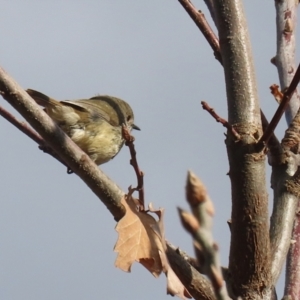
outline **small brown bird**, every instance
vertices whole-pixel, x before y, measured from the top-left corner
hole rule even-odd
[[[27,92],[38,104],[44,107],[46,112],[61,128],[80,148],[89,155],[92,160],[98,165],[108,162],[118,154],[124,143],[121,130],[122,124],[126,124],[131,131],[133,129],[140,130],[140,128],[134,124],[134,115],[132,110],[128,103],[118,98],[109,96],[96,96],[89,99],[83,99],[71,101],[57,101],[35,90],[28,89]]]

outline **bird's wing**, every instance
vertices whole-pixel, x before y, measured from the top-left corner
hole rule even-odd
[[[73,109],[78,110],[82,112],[86,112],[87,113],[89,118],[96,122],[100,120],[104,120],[113,126],[119,126],[118,121],[113,115],[109,113],[112,108],[108,107],[106,103],[107,102],[100,103],[103,105],[99,106],[99,101],[102,101],[107,98],[104,96],[98,96],[90,99],[75,100],[75,101],[69,100],[61,101],[61,103],[72,107]]]

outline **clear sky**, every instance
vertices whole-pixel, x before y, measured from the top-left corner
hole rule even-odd
[[[129,102],[135,113],[136,124],[141,127],[142,132],[134,132],[139,163],[145,174],[146,201],[165,208],[166,238],[173,243],[193,255],[191,239],[182,228],[178,219],[176,206],[187,208],[184,190],[187,170],[191,169],[203,180],[215,205],[214,237],[220,247],[222,264],[227,266],[230,236],[226,222],[230,217],[231,206],[227,156],[224,141],[224,128],[201,109],[200,101],[205,100],[223,117],[227,118],[226,99],[222,67],[214,58],[210,47],[178,1],[108,1],[69,1],[20,1],[2,1],[0,13],[0,64],[23,88],[33,88],[60,100],[92,97],[97,94],[117,96]],[[114,267],[116,254],[112,251],[117,238],[114,220],[105,207],[76,175],[67,175],[65,167],[38,149],[36,144],[0,117],[0,173],[0,297],[5,300],[126,299],[168,299],[164,274],[157,280],[140,265],[134,264],[130,275]],[[245,3],[252,41],[260,99],[265,113],[269,120],[277,106],[269,92],[269,85],[278,82],[276,69],[270,62],[276,50],[275,10],[273,1],[252,0]],[[129,162],[129,151],[124,147],[119,155],[101,168],[124,190],[137,182]],[[210,21],[203,1],[196,1],[197,7],[205,12]],[[283,120],[277,132],[281,139],[285,125]],[[13,111],[1,97],[0,104]],[[281,297],[282,282],[278,291]]]

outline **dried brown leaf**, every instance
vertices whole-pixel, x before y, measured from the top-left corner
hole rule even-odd
[[[126,207],[126,215],[116,224],[116,230],[119,234],[119,237],[114,249],[118,254],[115,264],[115,266],[127,272],[130,272],[132,263],[136,261],[140,263],[152,273],[156,277],[158,277],[162,271],[162,264],[158,250],[163,251],[165,250],[159,237],[152,228],[157,226],[157,221],[147,212],[138,210],[137,202],[132,197],[130,192],[121,202]]]
[[[153,225],[151,225],[152,230],[153,230],[160,240],[162,244],[164,250],[166,250],[167,246],[166,247],[165,234],[163,218],[164,214],[164,209],[160,208],[162,209],[156,210],[152,205],[152,203],[149,203],[148,208],[150,212],[155,213],[158,217],[158,221]]]
[[[156,214],[159,218],[155,225],[151,225],[151,227],[162,243],[164,251],[159,250],[159,254],[161,261],[162,265],[162,269],[166,276],[167,280],[167,294],[178,297],[182,299],[191,298],[189,293],[179,279],[171,267],[169,263],[165,252],[167,248],[165,238],[165,233],[163,219],[164,213],[164,209],[156,210],[154,209],[151,203],[148,206],[150,211]]]
[[[277,102],[280,104],[283,98],[283,93],[279,90],[279,86],[275,84],[274,84],[270,86],[270,89],[272,94]]]

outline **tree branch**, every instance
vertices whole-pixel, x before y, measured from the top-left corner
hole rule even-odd
[[[275,203],[271,220],[271,225],[277,226],[277,231],[271,232],[272,249],[274,249],[274,258],[272,268],[272,275],[278,277],[288,250],[291,244],[291,239],[294,240],[289,252],[287,259],[286,284],[285,291],[286,295],[293,295],[295,299],[299,298],[299,283],[297,279],[299,271],[300,259],[299,246],[300,242],[299,229],[299,223],[298,216],[296,216],[297,206],[299,206],[300,190],[300,172],[299,168],[300,164],[300,113],[299,110],[286,132],[282,142],[283,153],[282,157],[284,169],[281,173],[278,172],[274,174],[274,181],[277,185],[274,191],[275,196],[274,199]],[[277,168],[273,168],[274,173]]]
[[[17,120],[12,114],[2,107],[0,105],[0,115],[26,135],[34,141],[39,145],[44,145],[45,143],[41,136],[36,133],[27,123]]]
[[[27,123],[19,121],[10,113],[2,107],[0,105],[0,115],[13,125],[39,145],[39,149],[46,153],[47,153],[67,167],[67,166],[61,158],[48,146],[46,144],[42,137],[35,132]]]
[[[273,60],[277,68],[279,77],[281,90],[285,90],[290,84],[294,76],[296,68],[295,59],[296,38],[295,37],[296,22],[297,16],[298,1],[290,0],[281,1],[275,0],[276,18],[277,40],[277,51],[276,56]],[[286,113],[286,119],[288,124],[290,124],[299,109],[300,97],[296,90],[287,106]]]
[[[216,300],[209,281],[195,269],[183,258],[167,243],[167,250],[166,252],[168,260],[172,268],[180,280],[187,289],[194,299],[205,300]]]
[[[230,132],[238,141],[240,138],[240,136],[232,126],[232,125],[228,123],[229,122],[219,116],[215,111],[215,110],[208,105],[205,101],[201,101],[202,107],[204,110],[208,111],[211,116],[218,122],[220,122],[226,129],[227,127],[228,132]]]
[[[238,143],[228,134],[226,143],[230,167],[229,173],[232,193],[231,240],[229,263],[229,272],[232,277],[232,288],[235,295],[247,299],[268,299],[271,293],[270,278],[270,253],[268,219],[268,201],[265,176],[265,158],[263,153],[256,152],[255,147],[257,138],[262,134],[261,116],[257,93],[256,82],[247,26],[241,0],[215,0],[214,5],[219,31],[219,35],[222,58],[224,68],[226,84],[228,109],[229,114],[228,121],[240,135],[242,139]]]
[[[134,138],[130,133],[126,126],[123,123],[122,128],[122,134],[125,141],[125,145],[129,147],[131,158],[130,163],[133,167],[135,171],[137,179],[137,186],[138,187],[134,188],[139,194],[139,200],[143,206],[144,209],[145,207],[144,192],[144,183],[143,179],[144,175],[142,171],[140,169],[137,160],[136,156],[136,152],[134,144]]]
[[[285,295],[297,300],[300,296],[299,284],[300,246],[300,227],[299,216],[295,215],[297,208],[297,204],[299,210],[299,201],[300,195],[297,191],[297,185],[287,185],[294,187],[285,192],[281,184],[278,188],[282,193],[278,195],[290,195],[289,199],[280,198],[277,200],[280,207],[277,208],[275,222],[281,221],[280,216],[290,219],[276,225],[283,229],[286,236],[281,236],[281,253],[277,251],[278,261],[283,260],[287,251],[290,246],[290,249],[287,258],[286,267]],[[295,30],[296,28],[298,1],[288,0],[284,1],[275,1],[276,15],[277,39],[277,53],[274,61],[278,71],[281,88],[283,91],[296,76],[295,71],[295,57],[296,39]],[[286,159],[287,171],[290,169],[297,170],[299,167],[299,161],[297,164],[297,155],[299,158],[300,132],[300,119],[299,110],[300,97],[298,91],[295,86],[295,91],[290,100],[285,113],[287,122],[290,126],[286,132],[283,142],[284,150],[287,156],[295,159]],[[280,266],[275,265],[272,269],[273,275],[277,271],[282,269],[283,261]],[[288,181],[291,183],[298,177],[297,172],[292,180]],[[291,237],[295,241],[290,245]],[[273,240],[278,242],[278,238]],[[278,182],[283,184],[282,180]]]
[[[291,235],[298,199],[297,195],[293,193],[294,188],[289,188],[287,184],[291,178],[288,173],[288,167],[286,163],[284,164],[272,165],[272,176],[271,180],[272,188],[274,192],[273,196],[274,200],[273,209],[270,221],[270,229],[271,251],[272,256],[271,263],[272,284],[276,284],[277,281],[282,269],[290,245]],[[281,158],[284,159],[284,153]]]
[[[278,140],[274,133],[274,131],[271,136],[267,145],[269,150],[267,154],[268,154],[268,163],[271,165],[276,164],[278,160],[278,157],[282,154],[282,150],[281,145]],[[269,124],[263,112],[261,110],[261,119],[263,130],[264,131],[265,131]]]
[[[299,286],[300,278],[300,264],[299,260],[300,254],[300,242],[299,244],[300,236],[300,203],[298,203],[297,211],[293,228],[290,243],[290,247],[287,258],[286,274],[286,278],[285,289],[284,294],[293,297],[290,299],[300,299],[300,284]]]
[[[222,64],[222,59],[220,54],[220,50],[219,41],[217,37],[214,33],[212,29],[205,18],[204,14],[200,11],[197,10],[190,0],[178,0],[183,7],[190,16],[202,33],[210,45],[214,52],[214,55],[217,60]]]

